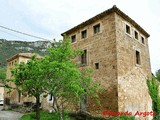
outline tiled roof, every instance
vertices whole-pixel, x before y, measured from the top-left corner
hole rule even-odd
[[[138,30],[147,37],[151,36],[139,25],[132,19],[127,15],[124,13],[118,8],[114,5],[113,7],[97,15],[82,23],[76,26],[61,34],[63,36],[65,34],[69,34],[83,27],[87,26],[87,25],[92,23],[101,18],[105,16],[115,12],[116,13],[122,17],[124,19],[130,23]]]
[[[8,62],[18,57],[30,58],[35,55],[36,55],[37,58],[44,58],[38,54],[34,53],[19,53],[13,56],[8,59],[7,58],[7,62]]]

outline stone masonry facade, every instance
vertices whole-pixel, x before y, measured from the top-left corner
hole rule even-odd
[[[148,112],[152,111],[152,104],[151,99],[148,93],[148,89],[146,83],[147,77],[151,77],[151,71],[149,51],[148,44],[148,40],[149,34],[142,28],[133,20],[115,6],[86,21],[61,34],[63,35],[65,34],[71,37],[72,45],[75,48],[79,48],[85,51],[85,57],[83,56],[77,58],[77,62],[81,63],[86,62],[81,67],[86,67],[90,66],[95,70],[93,75],[94,81],[100,82],[102,86],[105,90],[100,96],[101,106],[98,106],[94,100],[87,97],[87,111],[88,111],[94,114],[101,114],[105,110],[109,110],[123,112],[129,111],[134,115],[135,111]],[[149,120],[153,117],[144,117],[136,116],[137,119],[144,119]]]

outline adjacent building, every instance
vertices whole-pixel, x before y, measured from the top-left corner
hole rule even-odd
[[[94,69],[94,73],[93,77],[95,81],[100,82],[102,87],[106,89],[100,96],[101,107],[97,105],[94,99],[90,99],[88,95],[87,100],[87,111],[88,111],[94,114],[102,114],[103,110],[108,110],[124,112],[129,111],[134,115],[135,111],[148,112],[152,111],[152,103],[148,90],[146,83],[147,77],[151,77],[151,69],[149,52],[148,43],[148,38],[150,35],[139,25],[136,22],[115,6],[111,7],[113,8],[107,10],[72,28],[61,34],[70,36],[72,43],[73,48],[81,48],[84,52],[82,56],[77,58],[77,62],[82,63],[81,67],[86,67],[90,66]],[[144,119],[151,119],[151,116],[147,117],[142,117],[136,116],[137,118]]]
[[[26,63],[30,60],[32,56],[36,55],[37,58],[41,58],[43,57],[39,55],[34,53],[21,53],[17,54],[13,56],[7,60],[7,69],[6,78],[8,79],[12,78],[11,72],[10,70],[11,68],[15,68],[15,64],[18,64],[22,62]],[[25,97],[20,94],[17,90],[13,90],[10,94],[7,94],[7,89],[5,89],[5,93],[4,98],[5,96],[5,100],[8,104],[8,102],[11,104],[16,104],[21,103],[19,104],[26,102],[35,102],[35,99],[32,97]],[[13,87],[15,87],[15,84],[11,82],[8,84]]]

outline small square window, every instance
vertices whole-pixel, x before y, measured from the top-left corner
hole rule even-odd
[[[129,25],[126,25],[126,33],[131,34],[131,29]]]
[[[87,37],[87,30],[85,30],[81,32],[81,38],[83,39]]]
[[[136,51],[136,64],[139,64],[139,66],[141,62],[140,59],[140,52],[138,51]]]
[[[99,63],[95,63],[95,69],[99,69]]]
[[[98,25],[93,26],[94,30],[94,32],[95,34],[100,32],[100,24],[96,24]]]
[[[138,40],[138,32],[136,31],[134,31],[134,35],[137,40]]]
[[[71,40],[73,41],[70,42],[74,43],[72,42],[76,42],[76,35],[72,35],[74,36],[71,36]]]
[[[144,45],[145,44],[144,41],[144,37],[141,37],[141,41]]]

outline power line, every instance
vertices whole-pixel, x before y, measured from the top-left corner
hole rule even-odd
[[[25,35],[31,37],[43,40],[51,41],[48,39],[37,36],[26,33],[22,32],[9,28],[5,27],[0,25],[1,28],[14,32]]]
[[[2,30],[0,28],[0,31],[9,35],[16,37],[20,39],[28,41],[27,40],[27,39],[20,37],[16,35],[10,33]]]

